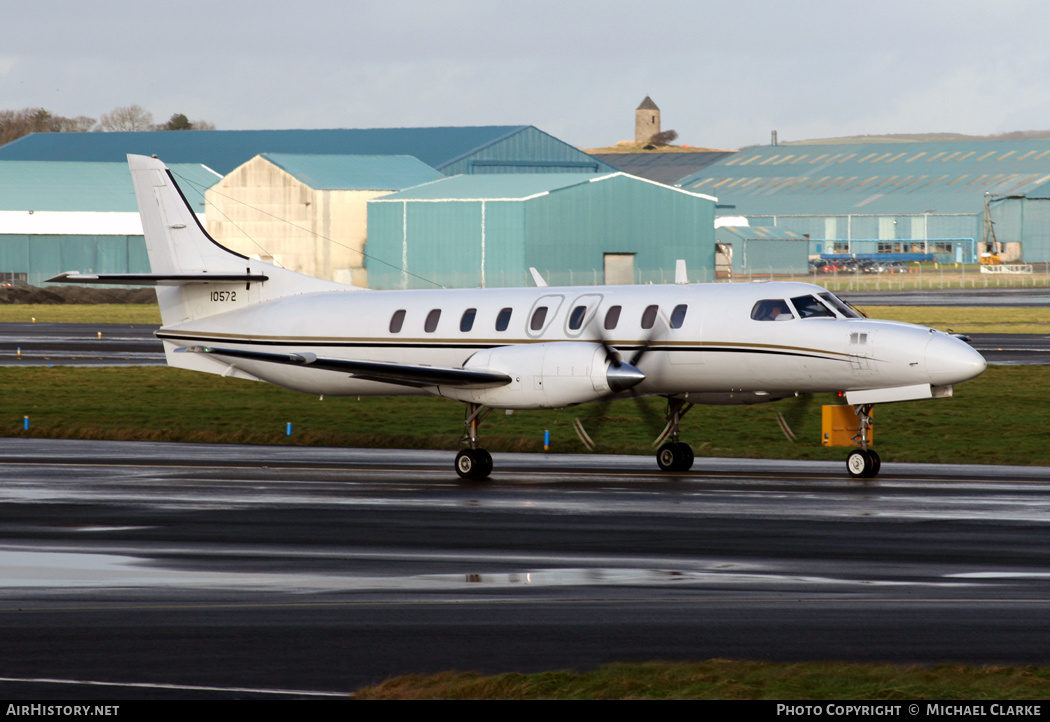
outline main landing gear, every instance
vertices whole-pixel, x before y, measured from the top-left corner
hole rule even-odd
[[[858,478],[873,478],[878,474],[881,467],[881,460],[878,453],[873,449],[868,448],[868,430],[872,427],[873,421],[871,413],[873,406],[870,404],[854,405],[854,411],[858,418],[858,433],[851,439],[860,444],[861,448],[851,451],[847,458],[847,470],[851,477]]]
[[[493,461],[491,455],[487,450],[478,447],[478,428],[482,422],[493,409],[487,409],[479,404],[467,402],[464,422],[466,430],[463,440],[468,444],[468,448],[461,450],[457,455],[455,461],[455,468],[457,473],[461,478],[475,480],[484,479],[490,476],[493,468]]]
[[[667,425],[658,440],[670,437],[669,441],[661,445],[657,453],[657,464],[662,471],[673,472],[689,471],[694,461],[694,454],[692,448],[686,443],[679,441],[679,421],[694,405],[674,397],[668,397],[668,406],[666,411]]]

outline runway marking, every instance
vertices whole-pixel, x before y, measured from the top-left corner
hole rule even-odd
[[[243,687],[223,687],[196,685],[185,685],[169,683],[145,683],[111,682],[88,680],[74,680],[43,678],[18,678],[0,677],[0,682],[94,686],[155,689],[164,689],[188,691],[204,691],[280,695],[294,695],[318,697],[327,697],[350,698],[353,693],[345,692],[330,692],[303,690],[275,689],[262,689]]]

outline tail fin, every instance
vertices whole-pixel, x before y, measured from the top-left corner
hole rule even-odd
[[[344,291],[363,290],[301,274],[235,253],[223,247],[210,237],[189,205],[167,167],[159,159],[129,154],[128,160],[140,213],[146,245],[163,321],[166,326],[193,320],[285,296],[325,291]]]

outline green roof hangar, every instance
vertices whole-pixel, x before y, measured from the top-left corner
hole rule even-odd
[[[682,189],[718,195],[720,214],[746,217],[752,225],[784,228],[810,237],[810,254],[859,254],[900,253],[931,254],[941,262],[973,262],[989,243],[996,243],[1006,259],[1050,263],[1050,141],[929,142],[761,146],[749,148],[676,182]]]
[[[523,286],[531,283],[529,268],[535,267],[550,285],[592,285],[608,283],[673,283],[676,259],[685,259],[690,282],[714,281],[714,226],[715,198],[705,194],[678,189],[622,173],[455,176],[368,201],[368,240],[366,264],[370,287],[379,288],[466,287]]]

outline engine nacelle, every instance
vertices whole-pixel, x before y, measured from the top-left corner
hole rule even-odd
[[[600,344],[589,342],[552,342],[498,347],[479,351],[463,365],[467,369],[499,372],[510,376],[513,381],[500,387],[479,389],[443,386],[439,388],[441,395],[461,401],[477,403],[489,407],[514,409],[557,408],[597,400],[609,394],[627,389],[644,380],[644,374],[626,362],[613,362],[607,349]]]

